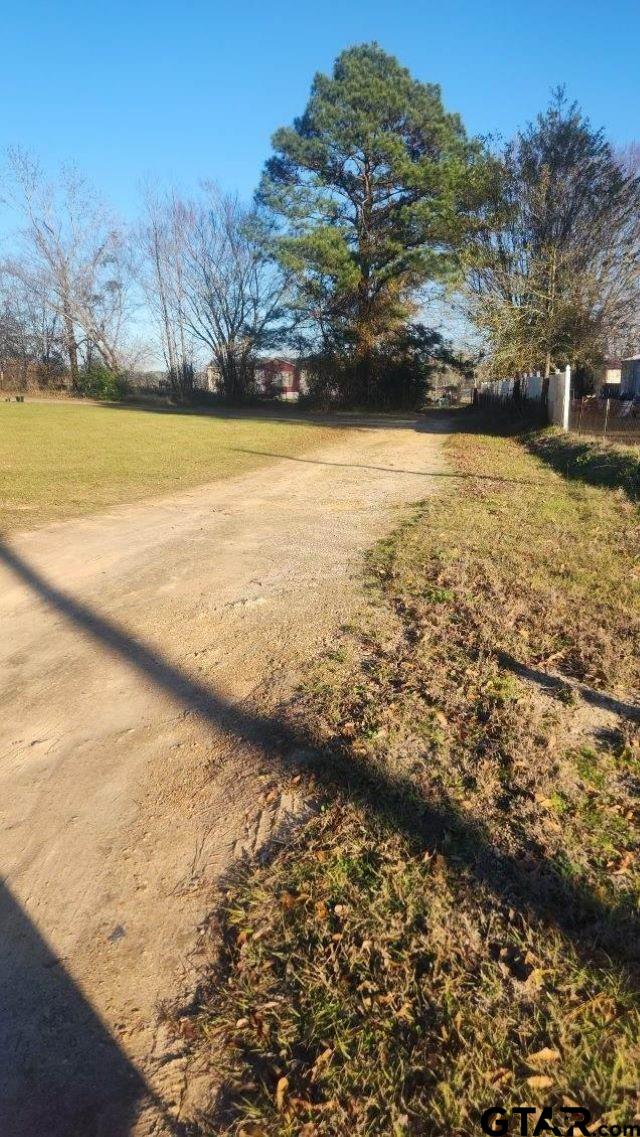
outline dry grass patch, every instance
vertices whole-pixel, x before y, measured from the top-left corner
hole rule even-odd
[[[624,494],[568,482],[526,451],[517,439],[470,433],[454,436],[450,456],[461,476],[459,492],[429,502],[369,559],[367,610],[330,656],[316,666],[288,721],[318,754],[311,782],[323,807],[288,846],[245,868],[226,895],[220,919],[226,947],[216,968],[203,984],[194,1010],[200,1049],[221,1085],[214,1111],[201,1130],[250,1136],[325,1137],[341,1134],[477,1134],[482,1108],[577,1101],[602,1122],[632,1121],[639,1110],[640,1016],[638,952],[640,740],[638,725],[601,707],[597,699],[605,691],[624,704],[637,689],[640,636],[637,510]]]

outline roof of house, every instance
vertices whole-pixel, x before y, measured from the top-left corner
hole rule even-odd
[[[265,368],[271,369],[275,368],[286,369],[294,371],[300,366],[297,362],[281,357],[275,357],[271,358],[261,358],[256,361],[256,369]]]

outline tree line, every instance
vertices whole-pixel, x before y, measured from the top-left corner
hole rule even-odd
[[[539,117],[505,144],[469,137],[459,116],[444,109],[439,86],[420,82],[375,43],[348,48],[336,60],[331,75],[316,74],[304,113],[276,133],[253,201],[248,204],[206,182],[193,197],[147,190],[138,223],[125,227],[74,170],[64,170],[52,184],[29,154],[10,150],[0,195],[20,225],[11,249],[0,259],[0,368],[21,366],[48,382],[61,375],[77,392],[121,394],[128,374],[141,367],[145,349],[133,332],[143,310],[154,326],[172,391],[179,400],[192,397],[195,372],[204,360],[214,366],[221,396],[234,404],[252,398],[256,361],[267,352],[292,352],[304,361],[313,396],[326,403],[387,407],[419,404],[433,362],[457,363],[454,347],[429,325],[429,302],[436,289],[454,299],[477,336],[477,362],[496,375],[538,370],[545,375],[568,362],[587,373],[609,355],[637,350],[640,270],[640,155],[636,146],[619,153],[559,89]]]

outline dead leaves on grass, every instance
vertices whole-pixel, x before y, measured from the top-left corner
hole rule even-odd
[[[426,1134],[462,1130],[470,1105],[491,1086],[521,1095],[549,1091],[566,1097],[577,1084],[624,1100],[624,1081],[639,1064],[639,1006],[625,984],[585,963],[547,920],[535,921],[474,879],[468,847],[457,847],[457,832],[447,832],[442,851],[423,850],[382,822],[374,809],[352,803],[349,786],[291,847],[249,876],[233,902],[230,970],[215,992],[209,1012],[229,1038],[224,1055],[235,1119],[241,1118],[246,1096],[261,1121],[246,1137],[275,1137],[285,1124],[302,1137],[392,1131],[407,1109]],[[546,659],[576,675],[599,677],[605,664],[621,677],[629,673],[628,637],[618,663],[611,664],[607,629],[596,606],[575,612],[579,574],[572,570],[571,532],[562,547],[562,591],[548,570],[557,552],[535,524],[537,497],[504,486],[490,489],[495,511],[491,527],[470,500],[452,503],[435,548],[431,521],[442,507],[437,503],[382,550],[373,566],[388,613],[351,642],[343,671],[333,662],[330,683],[317,683],[298,711],[321,739],[338,740],[355,765],[378,767],[393,779],[409,779],[417,797],[451,808],[463,817],[470,847],[478,836],[521,870],[519,887],[544,887],[544,871],[565,872],[562,886],[581,903],[575,878],[625,886],[635,877],[635,853],[616,837],[621,816],[634,823],[631,801],[640,771],[640,749],[634,736],[615,750],[617,811],[587,792],[566,752],[565,732],[573,707],[541,697],[495,662],[497,647],[534,664]],[[602,871],[593,853],[597,836],[613,844]],[[601,835],[597,818],[607,813],[614,819]],[[585,801],[591,811],[588,824],[578,811]],[[525,548],[522,536],[531,520],[532,539]],[[589,646],[582,643],[592,627],[597,634]]]
[[[561,1053],[557,1050],[546,1046],[538,1051],[529,1055],[527,1059],[528,1063],[535,1067],[544,1064],[557,1062],[561,1060]]]
[[[530,1088],[540,1090],[549,1088],[554,1085],[554,1079],[546,1075],[534,1075],[527,1077],[526,1082]]]

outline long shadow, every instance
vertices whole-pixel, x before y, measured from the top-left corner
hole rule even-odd
[[[126,1137],[130,1132],[142,1099],[152,1099],[171,1133],[179,1133],[136,1070],[8,888],[0,880],[0,1132],[3,1137],[96,1137],[99,1133],[115,1137]]]
[[[484,480],[488,481],[513,484],[538,485],[543,483],[526,479],[516,479],[479,473],[465,474],[457,472],[413,470],[394,467],[373,465],[354,462],[337,462],[324,459],[302,458],[268,451],[251,449],[242,447],[232,447],[233,452],[265,456],[298,463],[354,469],[358,469],[402,475],[409,475],[430,478],[448,478],[456,480]]]
[[[222,405],[188,405],[182,406],[158,402],[137,401],[133,398],[119,402],[93,402],[89,404],[107,410],[124,410],[163,415],[187,417],[210,417],[232,421],[238,420],[288,424],[319,425],[343,430],[352,429],[418,430],[428,433],[444,433],[448,430],[445,418],[435,411],[405,414],[339,411],[301,410],[293,406],[289,410],[286,405],[264,405],[240,407],[235,408]]]
[[[584,701],[593,706],[610,712],[633,721],[640,721],[640,705],[624,701],[606,693],[597,690],[579,681],[571,681],[524,664],[506,652],[498,651],[495,656],[501,666],[529,682],[535,683],[544,690],[563,698],[576,691]]]
[[[624,897],[613,904],[594,894],[586,883],[563,875],[563,869],[532,845],[524,859],[496,845],[483,827],[446,801],[434,803],[419,797],[411,781],[357,760],[343,752],[338,742],[319,751],[311,731],[278,717],[267,716],[232,702],[174,665],[167,658],[49,582],[6,543],[0,542],[0,561],[71,624],[141,672],[159,688],[171,694],[213,726],[259,746],[277,770],[284,774],[308,769],[311,754],[315,779],[329,795],[344,795],[360,802],[365,809],[407,836],[418,849],[440,852],[463,872],[471,874],[494,894],[498,901],[514,907],[541,927],[554,926],[568,939],[584,962],[615,963],[638,981],[640,957],[640,921],[634,906]],[[22,1011],[25,1024],[38,1023],[42,1002],[37,990],[31,999],[27,994]],[[71,983],[61,982],[59,1001],[61,1018],[65,1017],[64,1003],[68,1000],[72,1011],[79,998]],[[120,1068],[113,1055],[112,1091],[129,1101],[126,1080],[119,1082]],[[54,1061],[45,1053],[43,1063]]]
[[[577,480],[596,486],[622,489],[631,501],[640,501],[640,449],[622,448],[591,441],[579,440],[574,436],[549,434],[541,436],[531,435],[524,440],[530,452],[568,479]]]

